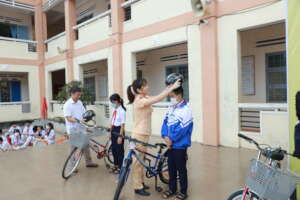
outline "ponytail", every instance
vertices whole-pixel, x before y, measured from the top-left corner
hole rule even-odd
[[[130,86],[132,85],[128,86],[127,90],[127,94],[129,102],[129,104],[132,104],[134,102],[135,96],[132,91],[132,86]]]
[[[128,86],[127,90],[127,94],[129,102],[129,104],[132,104],[134,102],[135,98],[136,95],[139,94],[138,91],[138,89],[143,89],[141,88],[147,85],[147,80],[145,79],[138,79],[134,81],[133,81],[132,85]]]
[[[121,98],[119,94],[116,93],[110,96],[110,100],[111,102],[116,101],[120,104],[121,104],[122,108],[126,111],[126,107],[124,106],[124,102],[122,98]]]
[[[120,103],[122,107],[125,111],[127,110],[125,106],[124,105],[124,101],[121,97],[120,100],[121,102]]]

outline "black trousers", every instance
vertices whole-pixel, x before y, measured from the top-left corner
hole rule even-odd
[[[114,165],[120,168],[122,167],[122,165],[124,157],[124,139],[121,144],[118,144],[117,141],[119,136],[114,134],[111,135],[112,147],[112,151],[114,159]],[[120,135],[120,131],[121,127],[113,127],[112,130],[113,133],[119,133]]]
[[[169,182],[169,188],[173,193],[177,192],[177,178],[179,174],[180,189],[180,193],[187,194],[188,183],[187,170],[186,166],[187,160],[187,149],[170,149],[168,153],[168,167],[170,179]]]

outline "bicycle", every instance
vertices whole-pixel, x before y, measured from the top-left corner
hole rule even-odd
[[[277,148],[273,148],[268,145],[259,144],[254,140],[242,134],[238,134],[239,137],[255,145],[259,151],[256,159],[251,159],[250,165],[250,169],[246,181],[246,183],[244,188],[233,193],[228,197],[228,200],[288,200],[291,196],[295,190],[298,182],[300,182],[300,177],[294,174],[287,169],[281,169],[281,161],[287,156],[294,156],[279,147]],[[262,146],[267,146],[263,149]]]
[[[165,144],[161,143],[156,143],[155,145],[143,142],[133,138],[126,136],[120,136],[122,137],[130,142],[129,146],[129,151],[126,157],[123,162],[123,165],[121,169],[116,190],[114,196],[114,200],[118,200],[122,190],[128,178],[130,171],[130,167],[132,163],[132,158],[134,157],[143,165],[146,170],[146,177],[149,178],[155,177],[155,188],[157,192],[162,192],[162,188],[158,186],[157,175],[164,184],[169,184],[168,168],[168,164],[167,159],[168,155],[168,151]],[[159,148],[159,149],[156,155],[151,154],[137,149],[135,144],[138,143],[151,148]],[[140,152],[145,153],[145,161],[137,155],[137,151]],[[152,166],[149,157],[154,159],[155,162]],[[114,134],[116,133],[111,133]]]
[[[83,129],[79,130],[73,130],[69,137],[70,143],[75,147],[70,154],[67,159],[64,165],[62,172],[62,177],[67,180],[74,172],[77,168],[79,164],[83,154],[83,148],[87,146],[89,146],[90,149],[96,153],[98,159],[103,159],[105,163],[105,165],[108,169],[110,168],[110,164],[114,165],[113,161],[112,148],[110,140],[110,138],[104,145],[91,138],[97,136],[102,136],[105,131],[106,133],[107,129],[106,128],[100,127],[94,126],[96,125],[91,126],[86,124],[80,123],[83,127],[89,134],[85,134]]]

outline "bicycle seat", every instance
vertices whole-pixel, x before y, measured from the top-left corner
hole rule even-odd
[[[285,155],[283,150],[279,148],[271,150],[266,150],[263,152],[264,153],[262,154],[268,158],[273,159],[271,160],[281,161],[283,160]]]
[[[162,149],[166,148],[168,146],[166,144],[162,143],[156,143],[155,146],[157,146],[161,148]]]

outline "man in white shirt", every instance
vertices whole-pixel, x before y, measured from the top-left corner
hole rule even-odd
[[[81,89],[78,87],[72,87],[70,90],[71,99],[70,97],[69,101],[68,99],[64,105],[63,110],[66,123],[66,130],[68,134],[70,134],[72,129],[76,129],[81,127],[80,121],[84,120],[83,119],[83,114],[84,114],[86,110],[80,100],[81,93]],[[93,164],[90,154],[90,150],[87,146],[84,150],[84,154],[86,162],[86,167],[98,167],[98,165],[94,163]],[[75,148],[71,145],[71,149]]]

